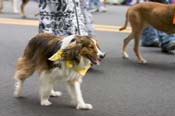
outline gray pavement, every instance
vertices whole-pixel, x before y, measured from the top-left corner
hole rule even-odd
[[[132,50],[132,43],[129,45],[128,52],[130,56],[130,60],[125,60],[121,58],[121,50],[123,38],[129,34],[127,33],[118,33],[101,31],[97,31],[97,38],[100,43],[102,49],[107,52],[107,57],[102,62],[100,66],[94,66],[85,77],[82,86],[83,94],[86,102],[93,104],[94,108],[93,110],[85,111],[76,111],[69,103],[69,97],[63,84],[56,86],[56,89],[63,92],[63,96],[56,98],[50,98],[54,105],[47,107],[43,107],[39,105],[38,82],[37,74],[34,74],[31,78],[26,81],[24,88],[24,98],[20,99],[13,98],[14,81],[12,77],[15,70],[15,64],[17,59],[22,53],[24,48],[31,37],[37,34],[38,30],[37,26],[24,26],[14,25],[0,24],[0,52],[1,56],[0,61],[1,66],[0,67],[0,116],[83,116],[154,116],[175,116],[175,69],[175,56],[173,55],[163,54],[159,48],[145,48],[141,47],[141,51],[144,57],[148,62],[148,64],[142,65],[137,63],[137,60]],[[96,24],[110,25],[115,26],[124,24],[124,14],[127,8],[126,6],[108,6],[108,13],[94,13],[94,20]],[[18,14],[10,14],[7,8],[11,5],[7,2],[5,13],[0,15],[0,17],[20,18]],[[27,8],[30,10],[27,14],[29,18],[38,20],[32,14],[37,11],[32,8],[36,3],[30,3]]]

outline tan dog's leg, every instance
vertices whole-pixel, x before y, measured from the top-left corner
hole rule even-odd
[[[128,58],[129,57],[126,51],[127,46],[131,39],[132,40],[134,38],[132,33],[130,33],[129,36],[124,39],[123,43],[122,56],[124,58]]]
[[[144,27],[144,22],[143,22],[141,17],[139,13],[135,11],[133,11],[131,10],[128,14],[128,18],[131,25],[132,31],[133,37],[134,35],[134,48],[133,48],[136,55],[139,61],[139,63],[143,63],[142,64],[146,63],[146,59],[145,61],[141,54],[139,50],[139,46],[140,42],[139,44],[140,40],[140,36]]]
[[[22,0],[22,3],[20,7],[21,9],[21,15],[24,19],[26,17],[24,9],[26,5],[29,1],[30,0]]]
[[[135,37],[134,38],[134,51],[139,61],[139,63],[143,63],[142,64],[146,63],[146,61],[142,56],[139,50],[140,38],[141,31],[140,33],[140,31],[134,34]]]
[[[16,71],[14,77],[15,81],[16,79],[15,88],[14,94],[16,97],[20,97],[22,95],[22,91],[24,80],[29,77],[29,76],[33,74],[34,70],[33,65],[32,67],[32,63],[26,62],[28,61],[24,58],[19,58],[19,60],[17,62]]]
[[[134,37],[134,48],[133,49],[139,61],[139,63],[143,63],[142,64],[146,63],[146,61],[142,56],[139,50],[140,38],[142,31],[144,27],[144,25],[140,17],[136,12],[133,19],[131,16],[130,21],[130,23],[132,28],[132,32]]]
[[[3,6],[3,0],[0,0],[0,14],[2,12]]]

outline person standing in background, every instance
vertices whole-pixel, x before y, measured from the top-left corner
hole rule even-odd
[[[104,3],[102,2],[100,1],[102,0],[88,0],[88,8],[90,12],[106,12],[107,10],[105,7]]]
[[[80,31],[81,36],[82,35],[87,35],[92,36],[93,30],[93,24],[90,14],[88,14],[87,9],[84,0],[39,0],[39,12],[40,16],[39,23],[39,32],[41,33],[45,32],[53,34],[59,36],[63,37],[71,35],[78,35]],[[87,14],[89,15],[87,17],[86,14]],[[91,27],[92,27],[92,28],[88,28]]]
[[[131,3],[130,1],[129,5],[133,5],[139,3],[145,2],[145,0],[131,0]]]
[[[86,27],[88,32],[88,36],[93,37],[95,36],[95,26],[93,21],[93,17],[91,13],[88,9],[88,2],[85,0],[80,0],[80,5],[81,9],[84,19],[84,23]]]

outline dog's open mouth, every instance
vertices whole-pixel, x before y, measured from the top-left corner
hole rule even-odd
[[[101,61],[100,59],[91,57],[92,56],[88,56],[88,58],[91,62],[91,63],[96,65],[100,65]]]

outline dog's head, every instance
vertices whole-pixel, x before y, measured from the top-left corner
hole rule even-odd
[[[91,38],[87,36],[75,36],[70,43],[63,51],[63,59],[66,60],[73,60],[77,62],[75,63],[79,63],[82,56],[83,57],[89,59],[93,65],[94,64],[99,65],[102,58],[103,59],[105,57],[105,53],[100,50],[98,43],[96,40]]]

